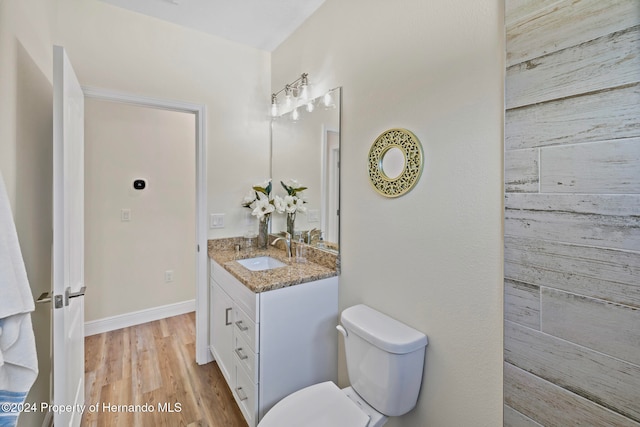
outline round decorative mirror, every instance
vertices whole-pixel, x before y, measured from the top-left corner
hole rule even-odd
[[[403,151],[398,146],[389,146],[382,155],[380,168],[383,174],[389,179],[397,179],[401,175],[404,170],[406,163]]]
[[[382,133],[374,142],[369,152],[369,178],[377,192],[386,197],[398,197],[410,191],[416,184],[421,174],[423,162],[421,144],[415,135],[406,129],[391,129]]]

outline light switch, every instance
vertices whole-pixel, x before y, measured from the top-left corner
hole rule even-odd
[[[122,210],[121,208],[121,221],[123,222],[127,222],[131,220],[131,210],[127,208],[123,208]]]
[[[172,270],[166,270],[165,273],[165,282],[168,283],[173,282],[174,280],[174,271]]]
[[[222,214],[218,213],[219,214],[210,214],[210,228],[213,229],[220,228],[224,228],[224,215],[226,214]]]

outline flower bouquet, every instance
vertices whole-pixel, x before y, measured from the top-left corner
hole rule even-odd
[[[275,203],[271,196],[272,184],[270,179],[261,184],[253,186],[251,191],[244,197],[242,206],[252,209],[252,215],[257,217],[259,220],[258,245],[258,249],[266,249],[268,244],[269,223],[271,216],[275,209]]]
[[[274,201],[277,212],[287,214],[287,230],[291,236],[294,236],[295,221],[297,212],[306,213],[307,209],[304,205],[306,202],[300,193],[308,188],[306,187],[300,186],[296,180],[292,179],[286,182],[288,183],[281,182],[282,187],[286,190],[287,194],[288,195],[283,198],[276,196]]]

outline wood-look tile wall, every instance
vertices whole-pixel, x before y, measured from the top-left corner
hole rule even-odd
[[[640,0],[505,0],[506,41],[505,132],[505,243],[504,426],[640,426]]]

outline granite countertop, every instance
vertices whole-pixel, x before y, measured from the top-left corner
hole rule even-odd
[[[260,250],[253,248],[249,250],[243,249],[239,251],[229,249],[227,245],[218,245],[210,239],[208,250],[209,257],[221,266],[252,291],[256,293],[273,290],[339,275],[337,269],[330,267],[331,263],[321,259],[316,262],[309,260],[305,263],[299,263],[295,261],[295,257],[288,259],[284,250],[270,246],[266,249]],[[257,257],[260,256],[270,256],[288,264],[283,267],[260,271],[251,271],[239,264],[236,260]]]

